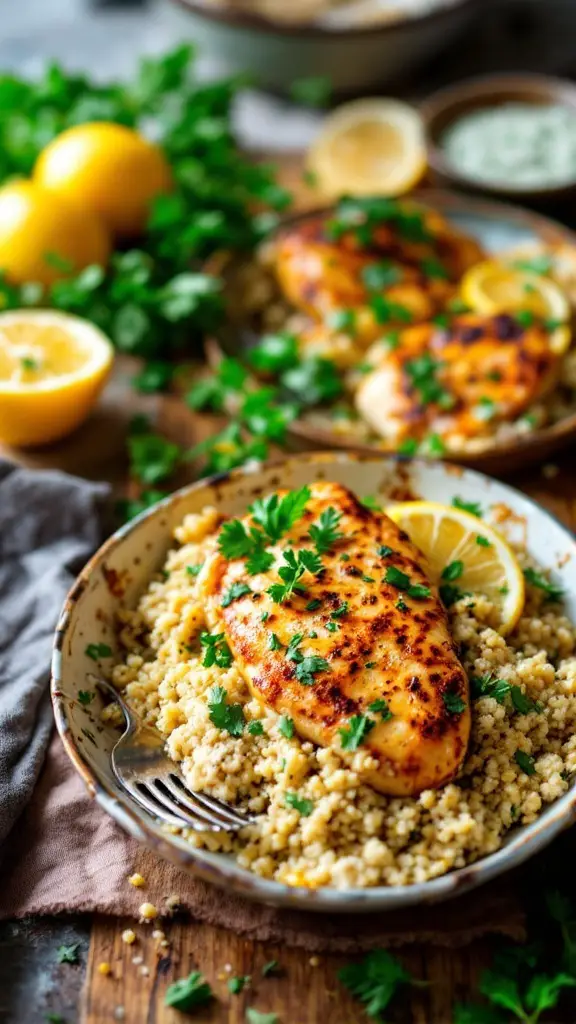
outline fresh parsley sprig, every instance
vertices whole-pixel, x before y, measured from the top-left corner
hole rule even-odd
[[[294,592],[303,593],[306,589],[305,585],[300,582],[306,572],[316,576],[323,571],[323,563],[318,555],[310,549],[300,549],[297,553],[293,550],[289,549],[283,552],[284,563],[278,569],[278,574],[283,583],[274,583],[268,588],[267,592],[275,602],[281,604],[291,596]]]
[[[215,665],[222,668],[227,668],[231,666],[232,662],[232,654],[228,645],[224,637],[224,633],[212,634],[205,631],[200,634],[200,642],[203,649],[203,656],[202,665],[205,667],[211,667]]]
[[[343,514],[332,507],[327,507],[321,514],[317,523],[311,525],[309,531],[309,535],[317,551],[321,555],[328,551],[345,535],[337,529]]]
[[[245,724],[245,719],[242,704],[228,704],[227,692],[222,686],[212,686],[208,691],[208,707],[210,720],[216,727],[225,731],[236,738],[242,735]]]
[[[366,1013],[374,1020],[383,1023],[384,1019],[383,1014],[393,998],[404,986],[425,984],[414,979],[395,956],[385,950],[377,949],[372,951],[359,963],[347,965],[338,972],[339,981],[365,1006]]]

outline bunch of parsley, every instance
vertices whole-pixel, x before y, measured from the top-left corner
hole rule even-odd
[[[75,275],[69,274],[44,293],[34,281],[15,288],[0,277],[0,306],[4,309],[46,303],[94,321],[109,335],[119,350],[156,361],[140,381],[143,391],[168,384],[170,371],[165,361],[191,347],[222,315],[218,282],[198,270],[202,261],[221,248],[246,249],[254,245],[270,225],[270,210],[283,210],[291,196],[275,184],[272,168],[251,164],[237,149],[231,130],[231,107],[242,80],[238,78],[207,84],[199,83],[194,74],[194,50],[184,45],[158,59],[143,59],[132,82],[99,85],[52,64],[39,82],[29,82],[12,75],[0,76],[0,182],[14,175],[29,175],[41,149],[64,129],[84,122],[109,120],[140,129],[153,136],[167,156],[176,182],[172,194],[157,197],[139,247],[115,253],[108,268],[92,266]]]

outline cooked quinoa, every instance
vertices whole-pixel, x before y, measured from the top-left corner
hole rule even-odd
[[[168,753],[179,764],[191,788],[208,792],[250,810],[257,822],[234,835],[186,835],[192,845],[234,853],[239,864],[263,877],[294,885],[349,887],[394,886],[426,881],[497,850],[511,826],[533,822],[544,807],[567,791],[576,765],[576,631],[559,604],[546,603],[544,592],[529,586],[524,614],[513,634],[505,639],[497,630],[497,610],[484,596],[464,597],[451,610],[452,629],[469,676],[500,678],[519,688],[536,707],[526,714],[515,710],[509,698],[502,704],[488,695],[474,700],[472,734],[468,757],[457,780],[438,790],[426,790],[414,799],[382,796],[360,780],[360,774],[375,763],[362,748],[345,760],[337,747],[323,748],[280,731],[281,718],[251,695],[237,667],[204,667],[199,636],[207,627],[197,589],[197,576],[186,568],[200,565],[214,548],[219,516],[213,508],[188,516],[175,531],[176,547],[168,553],[163,572],[153,579],[135,611],[121,613],[120,639],[127,655],[113,670],[113,681],[137,711],[166,737]],[[228,702],[242,704],[247,726],[237,738],[215,726],[210,719],[207,691],[215,685],[225,688]],[[251,734],[249,724],[259,719],[262,734]],[[298,811],[290,795],[297,794]]]

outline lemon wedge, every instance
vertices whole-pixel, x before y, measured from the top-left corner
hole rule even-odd
[[[55,311],[26,309],[0,313],[0,441],[13,446],[44,445],[63,437],[80,425],[92,409],[111,369],[114,352],[110,341],[92,324],[82,319]]]
[[[418,112],[407,104],[391,99],[373,99],[357,100],[337,108],[325,121],[307,156],[307,168],[316,178],[319,191],[331,199],[343,194],[397,196],[406,193],[420,181],[426,171],[426,154],[422,123]]]
[[[405,531],[427,558],[431,569],[432,580],[440,587],[446,604],[452,603],[460,593],[481,593],[500,608],[502,633],[508,633],[513,629],[522,614],[525,598],[524,577],[514,552],[500,534],[470,512],[433,502],[416,501],[396,504],[386,509],[386,514]]]
[[[513,312],[525,311],[550,322],[554,325],[551,331],[551,347],[556,354],[563,354],[569,346],[571,338],[570,324],[571,312],[569,300],[560,286],[551,279],[528,270],[520,270],[497,260],[488,260],[475,265],[464,275],[461,285],[461,296],[466,305],[477,313],[491,315],[502,312]]]

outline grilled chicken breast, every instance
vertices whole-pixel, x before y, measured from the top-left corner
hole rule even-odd
[[[433,323],[417,325],[403,330],[393,351],[377,344],[367,353],[366,361],[375,367],[360,382],[355,399],[358,412],[380,436],[395,444],[409,437],[420,439],[431,431],[445,439],[479,436],[493,432],[496,423],[514,419],[554,384],[560,362],[551,348],[549,331],[535,320],[525,327],[511,315],[503,314],[490,317],[464,313],[452,319],[448,328]]]
[[[205,564],[200,580],[208,621],[214,632],[223,633],[251,691],[267,706],[292,719],[299,735],[321,746],[347,744],[339,730],[348,730],[364,716],[362,749],[370,752],[376,765],[366,772],[366,780],[383,793],[412,796],[426,788],[442,786],[458,772],[466,751],[470,728],[468,682],[449,632],[446,613],[433,586],[428,582],[424,557],[388,517],[363,506],[350,491],[336,483],[323,482],[312,485],[305,510],[278,543],[270,546],[275,562],[267,571],[248,575],[245,558],[226,559],[219,551]],[[322,554],[321,571],[307,571],[300,577],[300,588],[280,604],[266,591],[280,582],[278,570],[285,554],[315,547],[309,528],[318,523],[323,512],[336,519],[338,536]],[[255,523],[249,516],[242,523],[249,530]]]
[[[457,233],[436,212],[397,204],[398,215],[371,228],[368,234],[350,229],[333,237],[330,221],[323,215],[304,219],[283,232],[274,244],[275,270],[282,292],[293,305],[330,329],[343,310],[350,322],[348,329],[360,347],[365,346],[381,335],[384,329],[428,320],[455,294],[455,285],[464,271],[482,257],[482,251],[475,241]]]

